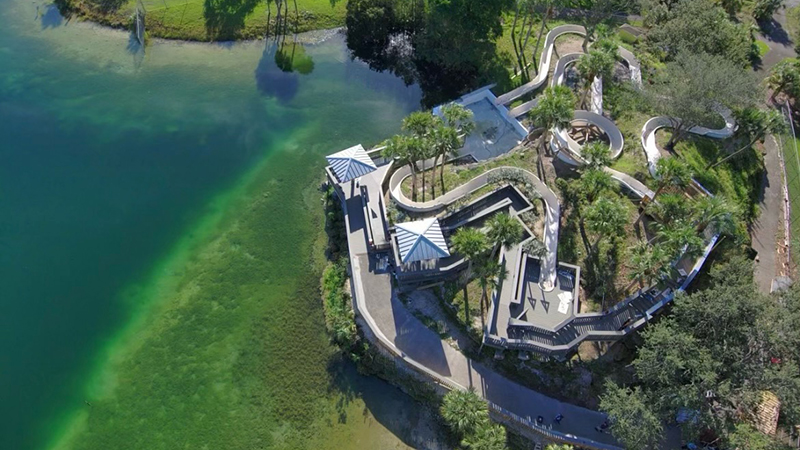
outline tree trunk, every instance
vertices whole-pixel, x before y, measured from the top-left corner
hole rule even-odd
[[[425,161],[423,156],[422,163],[422,169],[421,174],[422,180],[422,200],[424,203],[426,199],[425,178]]]
[[[440,176],[441,190],[443,196],[446,192],[443,176],[445,163],[446,161],[446,155],[443,155],[442,158],[441,165],[439,173]]]
[[[489,303],[487,301],[487,290],[485,286],[485,282],[484,281],[482,288],[482,295],[480,305],[481,327],[481,331],[485,330],[486,325],[485,324],[484,312],[485,308],[484,307],[485,303]]]
[[[528,30],[522,47],[524,50],[527,46],[528,41],[532,32],[533,21],[533,17],[532,17],[528,25]],[[535,50],[534,48],[534,52],[535,54]]]
[[[654,195],[652,201],[655,201],[657,197],[661,192],[664,188],[666,186],[662,183],[660,183],[658,188],[657,189],[654,193]],[[634,223],[634,225],[635,225],[640,222],[643,218],[646,212],[645,208],[643,208],[641,213],[639,215]]]
[[[516,41],[518,46],[521,59],[521,63],[523,68],[527,66],[527,61],[525,52],[525,48],[522,45],[522,34],[521,32],[518,40],[516,36],[512,35],[512,39]],[[523,21],[521,26],[521,30],[524,30],[530,17],[532,21],[532,18],[530,12],[526,12],[523,17]]]
[[[417,183],[416,172],[415,167],[413,162],[412,161],[409,165],[411,170],[412,180],[412,201],[416,202],[417,198]]]
[[[590,258],[593,256],[593,252],[590,246],[587,234],[585,228],[585,223],[584,219],[580,210],[580,206],[576,205],[576,214],[578,215],[579,229],[582,241],[586,250],[587,254]]]
[[[551,8],[548,8],[545,14],[543,15],[542,22],[536,43],[536,47],[534,48],[533,55],[534,66],[537,76],[539,72],[538,69],[538,64],[536,58],[536,52],[538,51],[545,28],[546,24],[548,18],[551,13]]]
[[[708,170],[717,166],[732,158],[746,149],[750,148],[754,145],[756,140],[751,140],[748,145],[742,147],[726,157],[719,161],[715,163],[709,164],[705,169]]]
[[[434,199],[436,198],[435,183],[436,178],[435,178],[438,159],[439,155],[435,155],[433,160],[432,171],[430,180],[431,192],[431,198]]]
[[[520,73],[523,73],[524,68],[520,54],[520,50],[514,37],[516,32],[516,27],[519,15],[520,7],[519,3],[517,3],[516,6],[514,18],[512,25],[511,35],[512,37],[512,45],[513,43],[516,58],[519,65]]]

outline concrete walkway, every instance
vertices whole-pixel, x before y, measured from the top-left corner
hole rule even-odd
[[[782,261],[778,261],[777,246],[783,217],[782,192],[782,175],[778,153],[780,149],[773,136],[768,136],[764,143],[766,152],[764,159],[765,172],[762,179],[763,189],[759,197],[760,214],[750,228],[752,247],[759,253],[755,266],[755,281],[762,292],[769,292],[773,278],[777,276]],[[775,13],[771,22],[765,26],[764,32],[758,35],[758,39],[768,45],[770,50],[763,58],[757,72],[762,76],[766,77],[772,67],[784,59],[795,57],[794,43],[788,33],[786,13],[786,9],[800,5],[800,0],[788,0],[785,7]]]
[[[552,425],[551,431],[587,448],[616,449],[616,440],[609,434],[597,432],[594,428],[605,420],[605,415],[599,412],[558,401],[513,382],[479,363],[473,361],[441,340],[439,336],[416,319],[393,294],[390,275],[377,273],[369,268],[374,266],[366,246],[367,226],[362,213],[363,207],[362,189],[371,194],[380,192],[380,181],[368,175],[361,179],[361,189],[351,189],[349,182],[341,186],[345,194],[346,222],[352,272],[352,284],[356,309],[382,344],[393,348],[400,359],[438,379],[442,380],[442,384],[463,388],[472,387],[488,401],[523,418],[534,420],[541,415],[546,426]],[[552,418],[561,413],[565,417],[559,425],[552,424]]]

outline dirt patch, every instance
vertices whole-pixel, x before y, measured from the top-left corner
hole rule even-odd
[[[571,53],[581,53],[583,52],[582,48],[583,38],[575,35],[565,35],[556,39],[555,48],[557,58],[563,57],[565,55]]]

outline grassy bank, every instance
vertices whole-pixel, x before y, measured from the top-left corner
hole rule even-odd
[[[149,35],[153,37],[198,41],[219,41],[263,38],[267,33],[269,25],[275,27],[276,7],[271,4],[271,10],[268,16],[267,2],[250,0],[237,2],[229,0],[142,0],[146,11],[146,25]],[[297,0],[297,14],[293,3],[289,5],[289,31],[303,32],[343,26],[346,10],[346,1],[314,0]],[[56,0],[63,11],[69,11],[95,22],[117,28],[129,28],[136,6],[136,0],[117,0],[110,2],[99,0]]]

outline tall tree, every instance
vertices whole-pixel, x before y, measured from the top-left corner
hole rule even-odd
[[[433,152],[431,148],[431,141],[430,136],[435,124],[434,116],[429,111],[415,111],[402,120],[402,129],[410,133],[415,139],[408,141],[410,151],[415,161],[422,161],[422,167],[421,172],[422,180],[422,200],[425,201],[425,160],[433,157]],[[415,183],[414,189],[417,188]]]
[[[580,74],[583,81],[583,91],[580,104],[586,109],[586,102],[595,78],[604,78],[609,79],[613,72],[614,66],[616,62],[616,55],[600,49],[594,49],[594,46],[589,52],[582,55],[577,62],[576,66]]]
[[[664,268],[667,263],[667,256],[661,246],[652,246],[646,242],[640,240],[632,249],[629,261],[629,277],[633,280],[637,281],[639,285],[639,294],[641,294],[642,290],[656,280],[665,272]]]
[[[461,445],[472,450],[507,450],[506,443],[507,440],[506,429],[501,425],[489,423],[478,428],[472,433],[466,435],[462,440]]]
[[[412,202],[417,200],[416,190],[417,182],[417,167],[415,162],[417,157],[415,153],[416,143],[412,142],[415,138],[404,135],[395,135],[384,142],[384,148],[381,154],[385,157],[393,159],[408,166],[411,172],[412,180]]]
[[[691,257],[698,256],[702,251],[704,243],[703,239],[698,233],[696,227],[688,220],[676,220],[667,225],[659,226],[657,235],[659,240],[659,244],[664,246],[665,250],[670,257],[677,257],[682,254]]]
[[[587,227],[595,236],[595,240],[592,245],[590,254],[596,257],[599,243],[603,239],[613,239],[619,237],[624,233],[624,228],[627,222],[627,211],[624,205],[618,200],[607,197],[601,197],[588,207],[585,214]]]
[[[609,145],[599,141],[594,141],[583,147],[581,151],[581,156],[586,164],[587,168],[599,170],[611,164],[611,155]]]
[[[693,219],[697,230],[701,231],[707,227],[712,227],[715,232],[729,235],[733,235],[736,229],[737,223],[741,216],[739,209],[721,196],[704,196],[696,201]]]
[[[718,120],[722,108],[736,109],[751,105],[758,97],[758,90],[754,88],[757,84],[753,74],[737,66],[723,57],[706,54],[680,53],[674,61],[668,63],[662,77],[646,92],[653,107],[670,119],[673,134],[666,146],[670,149],[694,127],[700,125],[708,125]]]
[[[449,103],[441,108],[442,119],[435,121],[431,134],[433,143],[436,149],[436,156],[434,160],[434,176],[436,167],[436,158],[441,158],[440,179],[443,194],[445,190],[443,175],[445,162],[449,156],[456,156],[459,148],[461,148],[466,139],[475,129],[475,124],[473,118],[473,112],[460,104],[454,103]]]
[[[473,267],[476,263],[479,264],[482,258],[486,258],[485,254],[489,251],[490,244],[485,234],[480,231],[473,228],[462,227],[452,236],[451,245],[455,252],[467,259],[468,263],[467,269],[465,275],[467,282],[473,276]],[[469,301],[465,298],[465,323],[470,324]],[[465,288],[465,295],[466,297],[466,286]]]
[[[487,403],[475,393],[474,389],[465,390],[454,390],[448,393],[444,396],[440,410],[440,413],[446,424],[456,433],[460,435],[466,435],[483,426],[488,423],[489,417]]]
[[[774,102],[780,94],[784,94],[792,99],[796,99],[800,94],[800,62],[796,59],[784,59],[778,63],[770,70],[770,74],[765,80],[766,85],[772,91],[770,99]]]
[[[489,299],[488,291],[497,289],[507,276],[507,272],[504,266],[493,259],[484,257],[479,260],[479,264],[476,270],[479,284],[482,290],[482,294],[480,303],[481,311],[481,327],[484,331],[486,329],[484,313],[488,309]]]
[[[763,21],[769,21],[775,13],[781,8],[785,6],[785,0],[756,0],[753,10],[753,16],[756,20]]]
[[[571,90],[567,86],[560,85],[546,88],[540,97],[536,106],[530,110],[530,115],[531,119],[536,126],[543,128],[539,149],[538,162],[540,174],[544,179],[544,165],[542,159],[542,153],[547,154],[546,148],[551,137],[554,128],[567,128],[574,116],[575,104],[575,98]]]
[[[523,233],[523,228],[519,220],[505,213],[494,214],[488,222],[487,227],[487,236],[496,250],[502,247],[508,250],[522,239]]]
[[[613,435],[629,450],[656,450],[663,437],[663,427],[662,422],[649,405],[649,401],[638,387],[633,389],[619,387],[609,380],[605,387],[606,391],[600,398],[600,409],[609,415],[611,422],[610,429]]]
[[[660,158],[656,164],[656,172],[655,176],[658,182],[658,186],[651,201],[656,201],[659,195],[668,187],[685,187],[692,181],[692,170],[684,163],[676,158]],[[647,211],[643,209],[636,222],[637,223],[641,221]]]
[[[713,0],[681,0],[668,7],[659,10],[658,14],[663,13],[648,32],[647,41],[652,50],[662,54],[669,60],[676,59],[680,53],[688,53],[697,54],[704,53],[717,56],[740,68],[749,68],[753,47],[749,26],[731,21],[727,13]],[[648,11],[643,10],[647,16],[652,16]],[[662,5],[667,3],[662,0]]]

